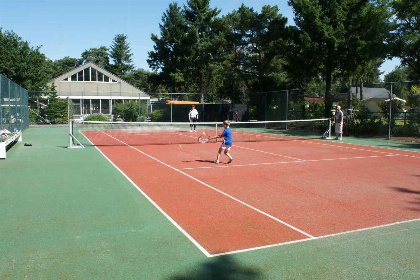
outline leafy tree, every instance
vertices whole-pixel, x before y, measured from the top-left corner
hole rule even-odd
[[[395,12],[396,20],[398,26],[395,38],[393,38],[394,42],[394,55],[400,57],[403,64],[412,68],[416,74],[416,78],[420,78],[420,27],[419,17],[420,13],[420,2],[417,0],[396,0],[392,2],[392,6]]]
[[[98,48],[91,48],[87,50],[84,51],[81,55],[83,64],[87,63],[88,62],[92,62],[99,66],[100,67],[107,70],[110,70],[109,58],[108,49],[104,46],[102,46]]]
[[[30,91],[30,97],[34,97],[39,96],[41,91],[46,90],[53,76],[53,62],[47,58],[44,54],[40,52],[40,47],[32,47],[29,42],[25,41],[15,33],[11,31],[2,31],[0,28],[0,72],[17,83],[21,86]]]
[[[395,123],[395,119],[397,115],[397,114],[401,113],[403,107],[403,103],[395,99],[391,101],[392,102],[391,109],[391,124],[394,125]],[[386,117],[388,124],[389,122],[389,110],[390,102],[388,102],[383,101],[378,103],[381,113]]]
[[[68,56],[65,57],[61,59],[53,61],[54,65],[54,70],[53,77],[57,77],[74,69],[75,68],[80,66],[81,64],[82,66],[82,62],[81,60],[76,58],[72,58]]]
[[[129,44],[127,41],[127,36],[123,34],[117,34],[114,38],[112,44],[110,48],[109,55],[113,63],[111,64],[110,68],[114,74],[119,75],[117,76],[122,76],[131,72],[134,68],[132,57],[131,49]]]
[[[396,67],[394,70],[387,74],[384,78],[385,82],[397,82],[393,84],[393,94],[394,94],[398,97],[404,99],[406,99],[410,91],[410,84],[404,83],[397,83],[399,82],[408,81],[409,69],[408,67],[400,66],[401,67]]]
[[[122,119],[127,122],[131,122],[138,121],[139,119],[139,105],[138,101],[135,101],[131,100],[124,103],[119,103],[115,105],[114,104],[113,110],[114,120],[121,118]],[[145,118],[147,110],[146,104],[143,101],[141,104],[141,120],[139,121],[145,121]]]
[[[389,14],[387,10],[387,0],[366,1],[362,0],[320,0],[316,1],[300,0],[288,0],[295,12],[295,21],[298,28],[299,57],[301,62],[306,61],[314,69],[306,72],[311,74],[318,73],[324,77],[326,85],[325,94],[326,116],[330,110],[332,102],[332,86],[335,75],[349,76],[375,59],[383,57],[386,49],[384,42],[388,33],[391,28],[388,24]]]
[[[127,74],[122,77],[125,80],[134,86],[140,89],[145,91],[152,92],[153,87],[149,78],[153,73],[150,72],[142,69],[136,69],[138,70],[134,70]]]

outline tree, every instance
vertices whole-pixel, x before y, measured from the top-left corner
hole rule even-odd
[[[177,3],[171,3],[162,17],[162,24],[159,24],[160,34],[160,39],[157,35],[152,34],[151,38],[154,43],[154,50],[148,53],[149,57],[147,61],[149,65],[152,69],[157,71],[160,70],[160,79],[170,88],[172,92],[175,92],[183,86],[185,81],[184,77],[185,61],[185,49],[184,51],[187,29],[186,22],[181,10]]]
[[[134,70],[122,77],[123,79],[132,85],[140,89],[145,91],[152,92],[153,87],[151,83],[149,78],[153,73],[150,72],[142,69],[136,69],[138,70]]]
[[[284,58],[291,43],[291,29],[286,27],[287,19],[280,14],[277,6],[264,5],[260,14],[243,4],[240,8],[227,16],[227,19],[230,25],[230,31],[227,35],[227,43],[230,48],[231,59],[236,69],[247,86],[251,91],[260,91],[272,90],[278,87],[285,79],[282,68],[284,62]]]
[[[212,29],[215,19],[220,12],[218,8],[212,9],[210,7],[210,0],[188,0],[186,5],[184,7],[184,16],[188,27],[186,42],[188,48],[186,51],[187,74],[189,78],[198,83],[199,92],[201,93],[201,102],[205,101],[203,97],[204,89],[204,79],[205,73],[211,70],[210,64],[214,60],[211,54],[213,46],[212,39],[216,36]]]
[[[419,17],[420,13],[420,2],[417,0],[396,0],[392,2],[392,6],[395,12],[396,22],[398,25],[397,31],[393,39],[394,43],[394,55],[400,57],[403,64],[408,66],[415,71],[417,78],[420,78],[420,27]]]
[[[384,56],[384,42],[388,33],[391,28],[388,24],[389,14],[387,10],[387,0],[376,0],[372,1],[362,0],[321,0],[317,1],[299,0],[288,0],[295,12],[295,20],[299,33],[299,56],[304,59],[308,59],[310,66],[315,68],[312,72],[320,73],[324,78],[326,85],[325,94],[326,116],[331,108],[332,86],[335,74],[349,77],[360,68],[366,67],[371,61]]]
[[[118,34],[114,37],[109,53],[109,55],[113,63],[112,63],[110,68],[115,75],[122,76],[127,74],[135,68],[132,61],[132,55],[130,46],[127,40],[127,36],[123,34]]]
[[[68,99],[60,99],[58,98],[56,93],[54,92],[50,92],[49,95],[48,101],[48,105],[45,109],[41,110],[41,115],[52,124],[64,124],[68,123]]]
[[[406,99],[410,91],[410,84],[406,83],[397,83],[399,82],[408,81],[409,69],[410,68],[402,66],[398,67],[397,67],[392,71],[386,75],[385,76],[384,81],[387,82],[397,82],[393,84],[393,94],[394,94],[398,97],[404,99]]]
[[[82,66],[82,62],[81,60],[76,58],[72,58],[68,56],[65,57],[61,59],[53,61],[54,65],[54,70],[53,77],[57,77],[74,69],[75,68],[80,66],[81,64]]]
[[[87,63],[88,62],[92,62],[102,68],[108,70],[110,70],[109,58],[108,49],[104,46],[102,46],[98,48],[91,48],[87,50],[84,51],[81,55],[83,64]]]
[[[31,92],[30,97],[35,97],[40,95],[42,90],[47,90],[48,84],[51,80],[53,76],[53,62],[47,58],[44,54],[40,52],[40,47],[32,47],[29,42],[25,41],[15,33],[11,31],[2,31],[0,28],[0,73],[1,73],[17,83],[24,88]]]

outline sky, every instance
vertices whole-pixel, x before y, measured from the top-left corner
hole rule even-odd
[[[41,52],[51,59],[56,60],[68,56],[80,59],[82,52],[88,49],[103,46],[110,47],[116,34],[125,34],[131,47],[135,67],[150,70],[147,63],[148,52],[153,50],[152,33],[160,36],[159,25],[162,21],[162,16],[172,2],[176,2],[182,7],[188,0],[179,1],[169,0],[121,0],[117,1],[103,0],[74,0],[70,1],[48,0],[0,0],[0,28],[14,32],[34,46],[41,46]],[[225,15],[239,8],[242,3],[256,11],[260,12],[263,5],[278,6],[282,15],[288,18],[288,24],[294,24],[292,8],[287,5],[287,0],[210,0],[210,7],[221,9],[221,15]],[[399,64],[399,60],[386,61],[380,68],[386,74],[391,71]]]

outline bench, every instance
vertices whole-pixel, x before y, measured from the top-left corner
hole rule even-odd
[[[15,143],[16,142],[22,142],[22,134],[20,131],[16,133],[14,133],[4,141],[0,142],[0,159],[6,159],[6,155],[7,147]]]

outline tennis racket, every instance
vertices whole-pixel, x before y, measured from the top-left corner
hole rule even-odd
[[[208,136],[204,134],[198,137],[198,142],[201,143],[208,143],[210,141],[211,137]]]

